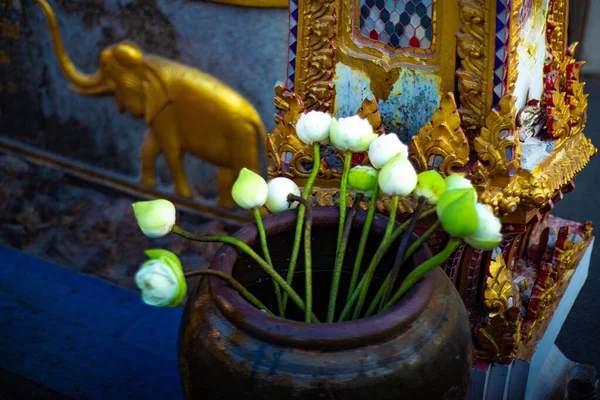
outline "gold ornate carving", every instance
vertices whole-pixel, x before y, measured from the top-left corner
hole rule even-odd
[[[548,307],[554,303],[561,288],[569,282],[572,275],[571,271],[575,268],[588,245],[592,230],[592,226],[589,222],[583,225],[584,233],[580,240],[575,244],[570,238],[571,228],[567,226],[560,228],[558,234],[558,238],[550,261],[541,263],[538,274],[537,280],[532,290],[532,296],[529,307],[527,317],[528,321],[523,326],[522,332],[524,342],[528,342],[536,325],[548,317]]]
[[[334,100],[334,86],[333,82],[334,72],[334,55],[333,38],[335,34],[336,21],[335,12],[335,0],[307,0],[299,2],[299,12],[301,16],[299,23],[299,30],[297,62],[295,84],[296,91],[303,101],[307,111],[317,110],[326,112],[330,109]]]
[[[513,176],[520,167],[521,153],[521,149],[515,127],[515,120],[516,110],[514,104],[516,99],[511,96],[505,96],[500,101],[497,107],[490,112],[485,121],[485,126],[481,128],[480,135],[474,139],[474,148],[477,153],[479,160],[485,165],[490,176],[495,175]]]
[[[456,74],[458,78],[458,90],[460,94],[460,107],[459,112],[463,119],[463,126],[469,138],[473,139],[483,124],[484,117],[491,104],[491,92],[489,88],[489,78],[487,72],[490,67],[490,60],[494,60],[489,56],[490,47],[488,38],[491,30],[489,20],[494,21],[489,16],[490,10],[486,9],[486,5],[492,4],[483,0],[459,0],[459,16],[462,26],[457,35],[457,50],[461,65]]]
[[[510,29],[509,48],[510,50],[508,58],[507,79],[507,89],[506,93],[514,93],[514,89],[518,76],[518,67],[519,59],[517,50],[521,39],[520,33],[521,25],[518,23],[519,19],[519,14],[523,5],[523,0],[512,0],[511,4]]]
[[[553,137],[558,138],[568,137],[570,134],[569,124],[570,116],[570,110],[569,106],[566,102],[566,94],[563,89],[564,85],[564,74],[562,70],[556,70],[548,73],[545,78],[545,90],[543,96],[543,104],[546,116],[546,129],[548,134]]]
[[[476,350],[477,358],[505,362],[510,362],[515,358],[521,341],[521,303],[519,291],[513,280],[511,273],[503,258],[504,254],[500,253],[495,260],[490,263],[488,275],[485,282],[484,303],[489,310],[484,323],[476,329],[476,338],[481,349]]]
[[[431,121],[421,128],[416,136],[410,141],[410,159],[417,165],[419,170],[423,171],[434,168],[446,176],[460,168],[464,168],[469,161],[470,150],[468,141],[461,128],[461,123],[453,93],[448,93],[442,97],[439,108],[433,113]]]
[[[567,45],[566,33],[567,23],[567,18],[568,1],[564,0],[551,0],[548,8],[547,25],[547,34],[548,52],[550,56],[550,62],[548,67],[548,71],[563,69],[563,62]]]
[[[155,187],[155,165],[157,156],[162,152],[174,182],[176,195],[188,198],[192,195],[184,168],[183,157],[185,152],[192,154],[216,165],[219,199],[219,206],[235,207],[231,194],[231,188],[240,169],[244,167],[260,172],[260,147],[266,143],[266,133],[257,111],[240,95],[213,77],[193,68],[161,57],[144,55],[140,49],[131,43],[123,42],[104,50],[100,55],[101,69],[93,75],[86,75],[77,70],[65,52],[54,13],[45,0],[36,0],[43,10],[49,25],[55,52],[63,72],[72,84],[75,92],[86,95],[114,95],[119,111],[126,111],[137,117],[143,117],[148,126],[148,130],[141,146],[142,184],[149,187]]]
[[[566,102],[569,106],[570,112],[570,116],[569,123],[572,135],[582,132],[586,121],[586,114],[588,103],[588,94],[584,94],[584,89],[585,83],[579,80],[580,71],[585,62],[580,61],[568,64],[566,70]],[[576,43],[568,49],[568,55],[574,54],[575,48],[577,45]]]
[[[532,174],[542,188],[548,200],[553,194],[572,179],[588,162],[591,157],[597,153],[597,150],[592,143],[590,138],[586,138],[581,132],[570,137],[555,148],[551,156],[544,160],[533,170]]]

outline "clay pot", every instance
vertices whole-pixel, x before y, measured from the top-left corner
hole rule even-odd
[[[221,280],[212,277],[202,279],[192,292],[186,305],[180,328],[179,349],[179,368],[186,399],[373,399],[377,400],[463,398],[470,373],[471,354],[471,334],[464,305],[454,287],[441,269],[437,268],[425,277],[393,307],[382,313],[355,321],[329,324],[312,324],[271,316],[255,308]],[[328,297],[336,242],[339,213],[337,207],[314,208],[313,231],[314,306],[316,315],[323,321]],[[276,310],[272,283],[258,266],[231,246],[223,245],[211,261],[211,267],[230,273],[244,284],[272,310]],[[265,217],[264,222],[274,264],[284,277],[288,264],[296,221],[296,210]],[[344,271],[351,271],[365,213],[357,213],[349,244]],[[377,215],[373,224],[365,258],[370,260],[384,232],[387,219]],[[255,225],[248,225],[234,235],[252,246],[258,241]],[[300,257],[293,287],[304,298],[303,261]],[[383,279],[391,267],[395,251],[390,251],[378,269],[376,277]],[[413,264],[418,264],[430,256],[428,248],[423,248],[413,256]],[[290,318],[304,318],[297,308],[290,300],[288,307]],[[338,300],[341,309],[345,302],[346,292],[340,289]],[[375,292],[379,285],[371,285]]]

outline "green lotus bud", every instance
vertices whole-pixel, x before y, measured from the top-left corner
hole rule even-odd
[[[170,232],[176,221],[176,212],[175,207],[170,201],[162,199],[157,200],[137,202],[132,205],[136,219],[143,233],[150,238],[157,238],[165,236]]]
[[[368,166],[357,166],[349,170],[348,183],[350,191],[357,193],[362,193],[366,197],[371,197],[373,189],[377,185],[378,172],[375,168]]]
[[[452,174],[445,178],[446,190],[463,189],[474,188],[471,182],[463,176],[458,174]]]
[[[417,174],[412,164],[402,153],[398,153],[387,162],[379,172],[378,180],[379,186],[382,192],[387,195],[394,195],[407,196],[413,191],[417,183]]]
[[[454,189],[456,190],[446,191],[439,197],[436,211],[444,230],[453,236],[460,237],[464,237],[473,234],[477,228],[478,224],[477,212],[475,206],[476,203],[473,196],[474,189]]]
[[[160,307],[175,307],[182,301],[186,294],[187,290],[187,285],[181,264],[177,256],[170,251],[159,249],[147,250],[146,255],[151,259],[142,264],[135,276],[136,283],[142,292],[142,300],[148,305]]]
[[[412,194],[414,198],[418,198],[422,196],[426,197],[428,200],[428,204],[433,205],[437,204],[439,196],[443,194],[446,190],[446,184],[443,177],[435,170],[423,171],[417,175],[417,185],[413,191]]]
[[[267,200],[268,194],[268,186],[266,181],[261,176],[246,168],[243,168],[240,173],[232,188],[232,196],[237,205],[245,209],[250,209],[263,206]]]
[[[466,188],[464,189],[459,189],[449,190],[447,189],[443,194],[439,196],[436,209],[436,212],[439,218],[443,212],[445,207],[454,201],[461,197],[466,193],[470,193],[469,194],[473,200],[473,204],[477,203],[476,202],[476,194],[475,189],[471,188],[471,189]]]
[[[330,126],[330,141],[340,151],[364,152],[368,149],[371,142],[379,136],[373,132],[373,129],[368,120],[361,118],[357,115],[351,117],[336,119],[332,118]]]
[[[490,251],[497,247],[502,241],[501,227],[502,227],[500,220],[495,216],[489,206],[479,203],[475,205],[478,218],[478,225],[476,231],[472,234],[464,238],[467,243],[478,250]]]

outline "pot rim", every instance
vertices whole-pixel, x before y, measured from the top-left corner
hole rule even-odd
[[[220,311],[226,318],[241,329],[265,340],[282,345],[312,350],[329,350],[354,348],[381,341],[399,334],[408,329],[413,321],[417,319],[432,297],[436,283],[436,274],[429,273],[396,304],[387,311],[354,321],[312,324],[283,318],[264,313],[248,302],[234,289],[225,282],[215,277],[208,277],[212,298]],[[263,221],[267,237],[295,229],[297,218],[297,210],[290,210],[265,217]],[[241,253],[234,245],[223,244],[211,260],[210,268],[231,274],[235,263]],[[339,207],[314,207],[313,212],[313,226],[333,226],[339,224]],[[243,227],[233,235],[251,246],[258,242],[258,231],[255,223]],[[370,231],[383,236],[388,219],[381,215],[376,214]],[[413,255],[415,266],[432,256],[429,250],[424,244]],[[355,222],[362,225],[367,213],[360,210],[355,217]],[[416,240],[414,233],[410,241]]]

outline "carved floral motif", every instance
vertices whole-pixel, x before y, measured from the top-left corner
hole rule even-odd
[[[475,350],[478,358],[504,362],[512,361],[516,355],[521,341],[521,327],[522,319],[520,318],[521,304],[519,289],[513,280],[512,274],[504,261],[503,254],[499,253],[495,261],[490,262],[489,270],[485,280],[484,303],[489,310],[484,322],[476,329],[476,337],[481,349]]]
[[[481,128],[480,134],[474,141],[474,148],[480,161],[485,165],[489,175],[498,175],[511,176],[515,175],[520,166],[521,154],[520,141],[516,140],[515,125],[515,120],[516,110],[514,104],[516,99],[511,96],[505,96],[486,118],[485,122],[485,126]]]
[[[303,43],[301,53],[297,55],[296,84],[296,91],[302,99],[307,110],[329,111],[334,100],[334,55],[333,38],[335,34],[336,19],[335,14],[335,0],[307,0],[301,2],[302,16],[300,26],[302,30],[300,39]]]
[[[489,27],[486,21],[487,11],[485,7],[487,3],[483,0],[459,0],[459,16],[462,26],[457,35],[457,52],[460,59],[461,65],[456,74],[458,78],[458,90],[460,94],[460,107],[459,112],[463,119],[463,126],[470,139],[474,138],[483,123],[483,117],[487,110],[486,94],[488,90],[487,73],[489,67],[488,45],[486,40]]]
[[[423,126],[415,137],[410,141],[410,158],[418,167],[420,171],[435,169],[445,176],[449,175],[457,170],[466,166],[469,161],[470,150],[468,141],[462,130],[459,116],[453,93],[448,93],[440,100],[440,106],[433,114],[430,122]]]

